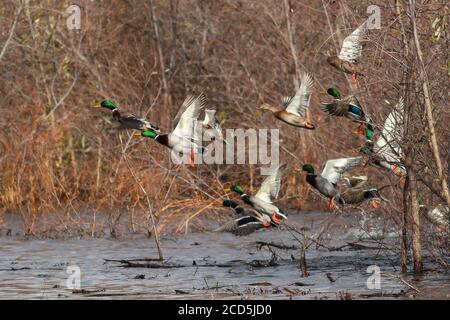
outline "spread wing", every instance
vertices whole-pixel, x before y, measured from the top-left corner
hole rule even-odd
[[[322,103],[321,106],[323,111],[327,112],[331,115],[336,116],[343,116],[347,115],[348,111],[348,105],[343,103],[341,102],[343,101],[333,101],[335,102],[327,103]]]
[[[215,128],[218,123],[215,116],[216,112],[216,110],[212,109],[206,109],[205,112],[205,117],[202,123],[204,126],[208,126],[211,128]]]
[[[359,102],[355,96],[351,95],[342,99],[334,99],[334,101],[329,103],[322,103],[321,106],[323,111],[325,111],[334,116],[346,116],[349,112],[349,105],[354,105],[358,107],[358,109],[360,105]]]
[[[339,54],[339,59],[353,63],[357,62],[361,55],[362,49],[361,40],[362,36],[365,32],[366,28],[366,23],[364,23],[360,26],[344,39],[341,50]]]
[[[311,90],[313,86],[313,80],[310,74],[304,71],[301,76],[301,84],[298,90],[295,95],[290,101],[286,98],[283,99],[283,103],[287,104],[286,111],[299,116],[304,117],[309,106],[310,102]]]
[[[345,172],[358,165],[361,161],[361,157],[351,157],[347,158],[344,158],[328,160],[322,172],[322,177],[326,179],[331,183],[335,185],[341,180],[341,175]]]
[[[399,162],[399,157],[402,153],[400,143],[403,137],[404,124],[403,119],[404,101],[402,96],[396,105],[386,119],[383,127],[382,134],[377,141],[375,151],[379,154],[384,157],[386,161],[391,162]]]
[[[204,108],[206,100],[204,95],[200,94],[199,96],[195,97],[191,96],[191,95],[186,98],[181,107],[179,111],[184,110],[180,115],[176,117],[179,119],[175,128],[172,133],[180,137],[187,137],[192,138],[194,135],[194,129],[197,119],[202,108]]]
[[[445,206],[447,205],[440,204],[432,210],[428,212],[428,216],[433,223],[440,225],[447,226],[448,228],[450,221],[450,212],[449,207]]]
[[[277,199],[279,192],[281,184],[281,177],[287,166],[288,165],[284,164],[279,166],[275,171],[264,180],[259,190],[255,195],[255,197],[259,198],[264,201],[268,203],[272,203],[272,198]]]

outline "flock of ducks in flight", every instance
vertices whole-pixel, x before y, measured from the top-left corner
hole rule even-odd
[[[375,125],[354,95],[343,97],[335,86],[326,90],[333,100],[322,104],[322,109],[332,116],[346,118],[358,124],[357,133],[365,136],[367,142],[360,150],[361,156],[327,160],[320,174],[316,173],[312,164],[303,164],[302,169],[306,174],[306,182],[329,199],[328,205],[331,210],[337,205],[359,204],[366,200],[370,200],[373,207],[377,206],[378,201],[386,200],[380,195],[378,188],[370,186],[366,176],[348,176],[343,173],[360,165],[364,156],[369,164],[394,174],[400,178],[400,184],[404,182],[406,171],[401,161],[402,155],[400,143],[403,133],[403,113],[404,103],[401,97],[386,119],[378,138],[375,141]],[[174,120],[176,126],[171,133],[161,133],[159,127],[134,115],[122,115],[113,101],[105,100],[98,103],[96,107],[109,109],[114,119],[120,123],[120,127],[137,130],[136,135],[152,139],[174,151],[191,155],[191,165],[196,154],[202,154],[207,150],[198,139],[198,132],[202,133],[205,141],[226,142],[222,134],[222,128],[216,117],[216,109],[205,109],[206,101],[204,94],[196,96],[190,95],[186,98]],[[283,163],[272,174],[266,177],[257,193],[253,195],[247,194],[240,184],[233,184],[228,190],[237,193],[247,206],[245,208],[229,198],[223,201],[223,206],[231,208],[235,212],[236,217],[216,230],[231,232],[236,235],[247,235],[259,229],[279,226],[288,216],[272,202],[278,198],[283,173],[287,167]],[[300,76],[301,84],[293,97],[284,97],[280,108],[266,103],[257,108],[269,111],[278,119],[291,126],[311,130],[315,130],[315,125],[309,121],[307,113],[314,81],[309,73],[302,72]],[[328,63],[339,70],[352,75],[352,83],[356,85],[357,77],[363,75],[358,63],[362,50],[361,39],[366,29],[365,22],[344,39],[339,55],[327,57]],[[432,223],[448,228],[448,207],[441,205],[427,212]],[[342,193],[339,187],[341,181],[348,186]],[[196,121],[204,109],[204,119],[200,122]]]

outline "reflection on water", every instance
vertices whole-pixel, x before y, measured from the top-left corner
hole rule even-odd
[[[281,242],[287,245],[298,245],[290,231],[261,231],[246,237],[236,237],[230,234],[200,233],[163,239],[164,254],[169,263],[182,265],[184,267],[169,269],[123,268],[117,263],[104,261],[104,259],[128,259],[158,256],[152,239],[144,238],[121,240],[95,239],[85,240],[21,240],[4,237],[0,239],[0,299],[20,298],[33,299],[137,298],[178,299],[190,298],[205,299],[239,299],[243,298],[272,299],[338,299],[348,293],[355,299],[384,296],[407,298],[414,296],[426,298],[449,298],[449,274],[444,272],[428,272],[419,278],[408,275],[403,279],[422,292],[417,292],[398,279],[398,257],[389,250],[361,250],[329,251],[311,246],[307,253],[309,277],[302,278],[299,271],[298,250],[277,250],[277,266],[257,268],[248,264],[255,260],[270,260],[272,253],[265,249],[257,249],[254,241],[270,241]],[[69,266],[79,266],[81,273],[81,289],[87,290],[77,295],[65,286],[69,275],[66,271]],[[368,278],[367,267],[376,264],[385,275],[381,275],[381,289],[368,289],[366,283]],[[359,232],[351,226],[345,231],[332,229],[326,236],[336,239],[335,245],[349,241]]]

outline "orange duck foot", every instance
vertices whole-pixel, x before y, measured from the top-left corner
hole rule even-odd
[[[190,152],[190,156],[189,163],[191,167],[192,167],[196,166],[194,165],[195,161],[195,152],[193,148],[191,148]]]
[[[276,213],[274,212],[273,212],[271,217],[274,222],[279,225],[280,223],[281,225],[281,220],[278,218]]]
[[[337,207],[335,201],[335,197],[334,197],[330,198],[330,199],[328,203],[328,207],[331,211],[332,210]]]
[[[378,208],[379,204],[378,206],[378,201],[376,200],[371,200],[370,203],[371,207],[375,209]]]
[[[365,123],[362,123],[357,127],[356,131],[353,132],[356,134],[361,135],[365,135],[364,124]]]
[[[356,86],[357,84],[357,75],[358,74],[354,73],[352,75],[352,84]]]

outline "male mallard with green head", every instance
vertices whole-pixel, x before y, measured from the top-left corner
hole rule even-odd
[[[391,171],[396,175],[401,178],[401,183],[404,183],[404,178],[406,174],[406,170],[401,160],[403,155],[401,146],[400,144],[403,138],[404,123],[403,118],[404,101],[401,97],[398,102],[386,119],[381,134],[375,143],[372,140],[373,133],[368,128],[366,131],[366,136],[367,138],[366,145],[360,149],[361,154],[368,156],[370,165]]]
[[[352,157],[348,158],[344,158],[328,160],[321,174],[316,174],[314,168],[311,164],[304,164],[301,169],[306,172],[306,181],[323,195],[330,199],[328,205],[329,209],[335,208],[335,197],[338,201],[342,201],[337,190],[337,184],[341,179],[341,175],[346,171],[359,165],[362,157]]]
[[[301,74],[301,85],[294,97],[284,97],[282,101],[284,109],[280,110],[276,107],[269,104],[265,103],[258,107],[259,109],[271,111],[275,117],[290,125],[311,130],[315,129],[315,127],[308,119],[307,112],[310,102],[311,90],[313,86],[313,81],[311,76],[307,72]]]
[[[134,115],[130,114],[125,116],[122,116],[119,111],[118,108],[113,101],[109,100],[103,100],[95,105],[96,108],[105,108],[111,111],[114,119],[115,119],[120,123],[122,127],[130,129],[143,130],[151,130],[159,132],[159,128],[146,120],[142,118],[139,118]]]
[[[333,102],[327,103],[322,103],[322,110],[328,112],[330,115],[340,117],[346,117],[354,122],[361,123],[357,130],[357,133],[362,135],[365,133],[364,128],[364,124],[370,125],[370,121],[369,117],[365,114],[358,100],[354,95],[350,95],[346,97],[342,98],[340,92],[336,87],[334,87],[327,89],[327,93],[334,98]]]
[[[357,77],[359,75],[363,75],[361,68],[358,63],[358,61],[361,56],[362,50],[361,39],[366,30],[366,23],[364,23],[360,26],[344,39],[339,55],[331,56],[327,58],[327,62],[334,67],[346,73],[352,74],[352,79],[353,83],[356,83]]]
[[[242,236],[250,234],[259,229],[264,228],[274,227],[279,226],[274,222],[273,222],[269,216],[250,208],[245,209],[241,207],[235,202],[231,200],[223,200],[223,206],[231,208],[236,214],[238,217],[229,221],[225,224],[214,231],[219,232],[230,232],[238,236]]]
[[[261,213],[269,215],[273,221],[277,224],[281,223],[282,219],[287,219],[286,215],[276,206],[272,202],[272,198],[277,199],[279,192],[281,184],[281,178],[283,173],[287,166],[285,164],[280,166],[270,175],[264,180],[260,188],[257,193],[253,196],[247,195],[239,184],[232,185],[230,189],[235,192],[239,194],[242,200],[246,203],[250,205],[256,210]]]
[[[182,108],[184,111],[180,116],[177,124],[174,130],[168,134],[160,134],[153,130],[143,130],[137,135],[150,138],[169,148],[178,153],[182,153],[191,152],[191,164],[193,164],[193,156],[199,153],[203,153],[206,149],[196,143],[194,136],[194,128],[198,115],[205,104],[205,97],[201,93],[198,97],[188,96],[183,103]]]

